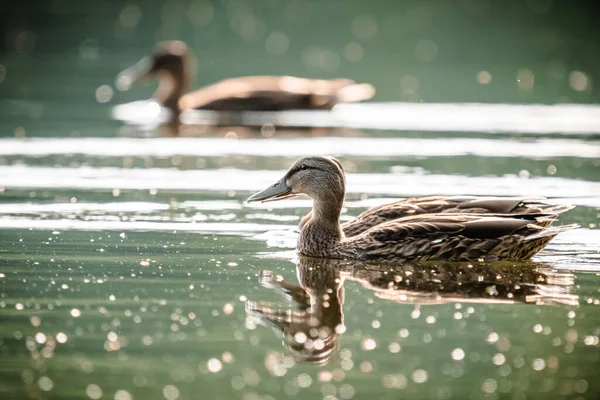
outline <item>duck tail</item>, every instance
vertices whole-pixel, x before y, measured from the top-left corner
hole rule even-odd
[[[543,205],[539,204],[541,208],[541,212],[546,214],[559,215],[572,209],[576,207],[574,205],[566,204],[551,205],[545,204]]]
[[[548,227],[557,219],[559,215],[576,207],[575,206],[567,204],[550,205],[544,202],[533,201],[523,202],[522,205],[532,210],[530,211],[523,211],[519,213],[510,214],[513,217],[524,219],[534,219],[536,223],[543,227]],[[536,212],[531,212],[535,210]]]
[[[513,256],[515,259],[524,260],[530,259],[548,245],[551,240],[560,233],[579,227],[577,224],[566,225],[550,227],[545,228],[538,225],[529,225],[529,227],[533,228],[532,233],[522,238],[522,244],[517,252]]]
[[[579,224],[568,224],[570,225],[565,225],[549,227],[544,229],[541,229],[534,233],[525,237],[524,240],[527,241],[531,241],[546,238],[549,240],[561,233],[574,229],[581,227]]]
[[[557,219],[558,215],[551,213],[539,212],[541,213],[524,213],[502,214],[490,214],[490,216],[494,216],[507,217],[518,219],[529,220],[542,227],[548,227]]]
[[[537,224],[543,227],[548,227],[557,219],[557,215],[553,215],[545,214],[547,215],[542,215],[536,218],[535,219]]]
[[[338,102],[345,103],[357,102],[370,99],[375,95],[375,89],[373,85],[365,83],[361,84],[352,84],[342,88],[336,93],[338,100]]]

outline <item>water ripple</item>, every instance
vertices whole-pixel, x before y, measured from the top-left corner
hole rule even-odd
[[[274,230],[280,230],[290,227],[285,225],[265,224],[243,223],[236,223],[176,222],[123,221],[110,219],[98,220],[84,220],[65,219],[37,220],[22,218],[4,217],[0,217],[0,228],[5,229],[19,229],[50,230],[59,231],[63,230],[96,231],[104,230],[121,231],[133,231],[170,232],[175,231],[220,234],[235,234],[248,235],[253,233]]]
[[[318,154],[382,157],[401,156],[426,157],[471,155],[493,157],[525,157],[529,158],[574,157],[595,158],[600,157],[600,146],[598,141],[586,141],[574,139],[530,139],[526,140],[473,138],[391,138],[323,137],[322,138],[268,139],[251,139],[237,140],[218,138],[154,138],[150,139],[132,138],[75,138],[53,139],[42,138],[26,139],[0,139],[0,155],[42,156],[72,154],[101,157],[146,156],[165,157],[177,155],[182,156],[209,156],[242,155],[262,157],[299,157]]]
[[[250,192],[262,189],[279,179],[286,171],[256,171],[233,169],[201,170],[182,170],[154,168],[138,169],[116,168],[95,168],[35,167],[15,165],[16,166],[0,166],[0,187],[28,189],[36,188],[105,190],[120,189],[147,190],[147,189],[170,190],[242,191]],[[590,198],[600,198],[600,182],[594,182],[556,177],[538,177],[524,178],[514,175],[506,175],[498,177],[431,174],[397,173],[391,174],[374,173],[366,174],[357,174],[349,173],[347,177],[347,192],[355,194],[379,194],[409,196],[422,196],[435,194],[454,195],[566,197],[576,205],[578,197],[588,203]]]

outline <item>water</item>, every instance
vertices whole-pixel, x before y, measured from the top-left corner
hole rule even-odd
[[[55,1],[34,4],[1,1],[0,48],[0,398],[5,399],[321,399],[597,399],[600,395],[597,373],[600,360],[600,151],[597,104],[556,104],[598,101],[598,54],[593,13],[584,6],[542,1],[383,2],[379,3],[296,1],[243,2],[139,0],[134,4]],[[248,195],[275,182],[298,157],[316,154],[336,155],[347,169],[348,192],[342,218],[347,220],[366,209],[412,195],[527,195],[548,197],[550,203],[571,203],[577,208],[560,216],[559,224],[579,223],[581,228],[560,235],[530,263],[373,265],[309,260],[295,256],[296,225],[312,204],[305,198],[265,204],[244,204]],[[144,56],[157,40],[184,39],[198,56],[199,73],[193,87],[244,74],[286,74],[326,78],[348,77],[378,88],[372,104],[339,106],[333,113],[282,113],[272,119],[289,127],[261,126],[274,115],[247,114],[239,121],[259,127],[183,127],[177,132],[155,125],[165,115],[147,100],[154,85],[120,93],[113,87],[116,74]],[[215,115],[201,113],[184,116],[193,124]],[[143,123],[143,128],[124,125],[122,121]]]
[[[526,138],[492,135],[438,135],[357,131],[352,137],[333,135],[309,139],[294,131],[281,130],[272,138],[262,138],[259,131],[245,138],[226,139],[216,131],[203,138],[111,138],[1,139],[0,178],[0,298],[2,369],[0,388],[4,398],[191,398],[201,392],[208,398],[396,398],[399,394],[411,398],[595,398],[600,391],[595,372],[600,356],[598,217],[600,190],[597,142],[592,139]],[[579,223],[583,228],[560,235],[531,264],[451,264],[383,266],[305,261],[294,256],[296,225],[311,203],[304,199],[256,205],[243,203],[247,195],[275,181],[294,159],[315,152],[336,154],[348,169],[348,193],[344,220],[368,208],[406,196],[440,193],[486,195],[547,195],[551,202],[570,202],[578,207],[561,217],[560,223]],[[320,307],[322,295],[327,295],[329,308]]]

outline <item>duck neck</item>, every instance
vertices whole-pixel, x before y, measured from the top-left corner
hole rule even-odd
[[[184,71],[176,70],[178,71],[168,71],[162,72],[159,81],[159,86],[153,97],[159,101],[162,105],[170,110],[174,116],[178,116],[181,111],[178,104],[179,100],[183,95],[187,89],[187,83]]]
[[[312,221],[314,226],[326,231],[341,232],[340,225],[340,217],[343,203],[343,199],[342,201],[327,199],[324,200],[320,199],[314,199],[311,222]]]
[[[317,257],[330,257],[331,253],[338,243],[342,240],[344,236],[339,223],[342,205],[341,201],[329,201],[314,199],[314,203],[310,220],[305,223],[301,230],[298,240],[298,250],[300,254]]]

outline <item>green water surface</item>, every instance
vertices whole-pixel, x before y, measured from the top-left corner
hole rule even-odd
[[[255,74],[286,74],[319,78],[350,78],[376,86],[375,101],[539,103],[598,102],[600,46],[595,2],[475,0],[469,1],[254,1],[160,0],[83,2],[0,0],[0,389],[0,399],[244,399],[512,399],[600,399],[600,229],[600,144],[597,134],[585,137],[535,136],[453,133],[277,130],[274,138],[264,138],[258,130],[206,129],[202,137],[189,139],[185,154],[168,150],[182,138],[156,139],[160,131],[143,132],[138,155],[106,155],[133,140],[110,115],[113,105],[149,98],[156,85],[144,84],[124,94],[114,88],[115,75],[148,53],[157,40],[183,39],[199,59],[194,88],[228,77]],[[413,195],[454,194],[477,195],[535,195],[578,206],[560,217],[558,224],[577,223],[581,228],[558,236],[532,263],[493,264],[361,265],[298,259],[294,254],[297,221],[311,208],[308,200],[281,202],[272,208],[243,204],[247,196],[273,182],[298,158],[295,143],[315,135],[333,139],[335,152],[350,174],[344,221],[374,205]],[[413,140],[424,155],[379,155]],[[278,142],[278,153],[267,157],[255,148]],[[241,153],[228,152],[228,133],[234,131]],[[546,153],[515,151],[533,142]],[[449,156],[426,153],[437,145],[449,150]],[[473,148],[457,144],[455,138],[472,139]],[[315,140],[309,151],[322,154],[321,142]],[[573,76],[587,79],[584,87],[573,84]],[[482,72],[491,75],[487,84],[477,77]],[[2,147],[16,145],[20,150],[6,153]],[[361,145],[350,140],[355,137],[368,139]],[[81,137],[102,138],[91,144]],[[384,147],[379,139],[395,139]]]

